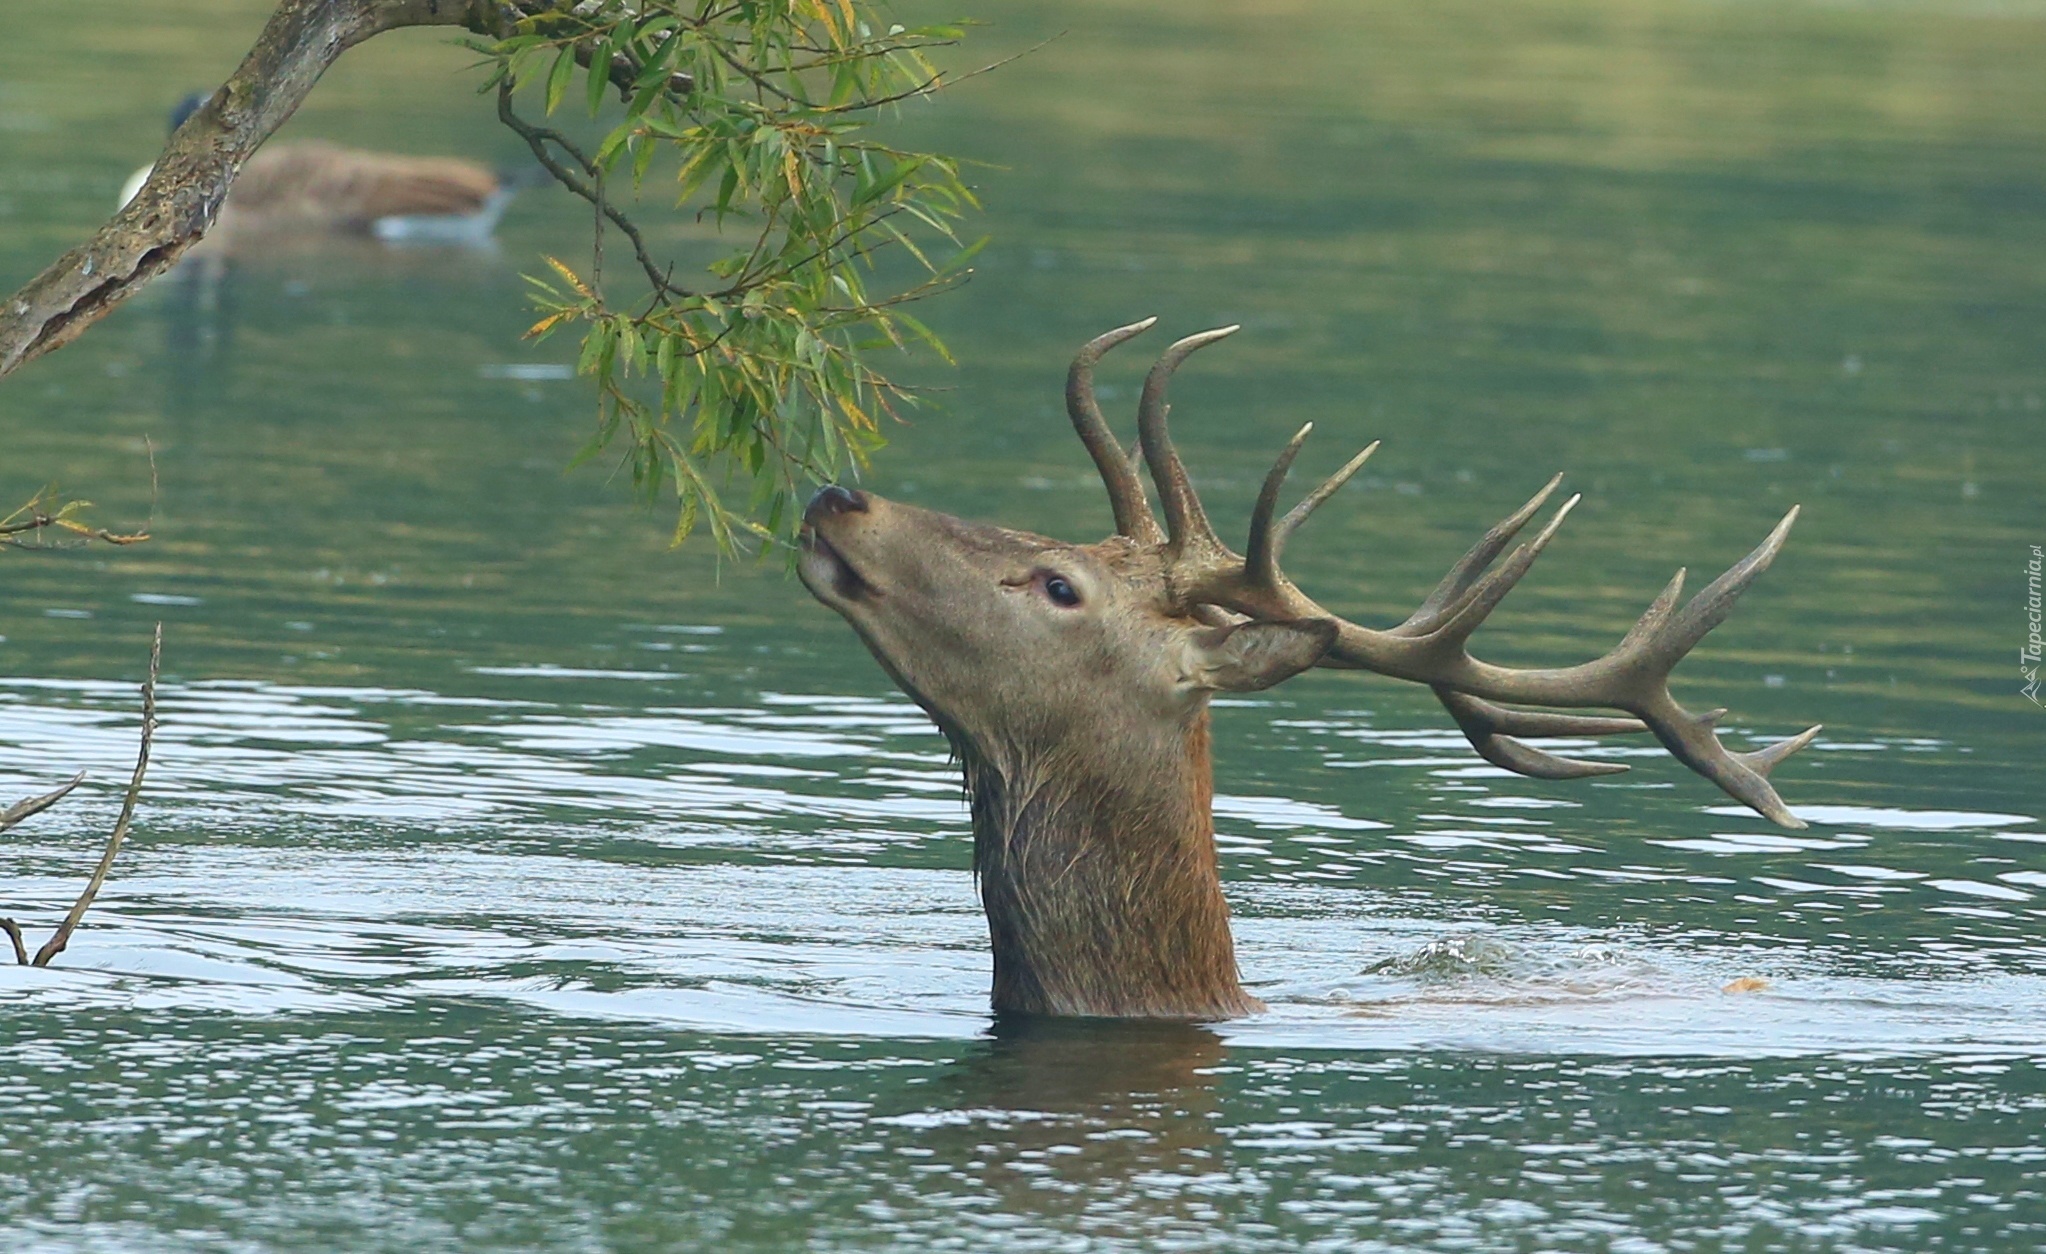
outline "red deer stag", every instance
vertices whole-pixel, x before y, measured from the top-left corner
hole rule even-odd
[[[1092,369],[1102,353],[1152,326],[1155,318],[1106,333],[1081,349],[1068,375],[1068,410],[1107,487],[1117,534],[1085,546],[951,517],[836,486],[823,488],[806,509],[800,576],[813,595],[847,619],[888,673],[940,726],[962,760],[975,833],[975,865],[993,946],[993,1006],[998,1012],[1219,1019],[1262,1009],[1240,985],[1211,826],[1210,693],[1263,690],[1313,666],[1366,670],[1430,686],[1483,759],[1530,777],[1562,779],[1624,771],[1622,764],[1557,757],[1516,738],[1652,731],[1674,757],[1779,825],[1802,827],[1765,778],[1773,766],[1812,740],[1818,727],[1754,753],[1729,752],[1713,731],[1722,710],[1691,714],[1670,696],[1667,676],[1776,556],[1798,512],[1793,508],[1761,545],[1680,609],[1681,570],[1611,653],[1574,667],[1520,670],[1486,663],[1467,652],[1467,639],[1527,571],[1578,498],[1567,500],[1533,539],[1493,564],[1556,488],[1559,476],[1479,540],[1404,623],[1380,631],[1339,619],[1295,587],[1278,565],[1285,542],[1308,515],[1353,476],[1377,445],[1367,448],[1282,517],[1274,517],[1281,486],[1310,426],[1289,441],[1262,486],[1241,557],[1217,538],[1167,433],[1167,381],[1185,356],[1237,329],[1212,330],[1172,344],[1148,374],[1139,405],[1139,449],[1160,496],[1166,526],[1160,531],[1134,465],[1103,419],[1092,392]],[[1497,702],[1570,709],[1615,708],[1632,718],[1524,711]]]

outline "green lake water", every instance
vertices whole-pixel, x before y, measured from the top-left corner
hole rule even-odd
[[[525,346],[521,270],[588,253],[587,215],[550,190],[514,205],[493,254],[344,247],[244,258],[214,294],[160,283],[74,345],[0,383],[0,505],[55,480],[147,545],[0,555],[0,802],[91,772],[71,801],[0,838],[0,910],[45,936],[97,854],[132,758],[149,629],[165,624],[162,731],[132,842],[58,968],[0,968],[0,1229],[19,1250],[2030,1250],[2046,1241],[2046,711],[2021,694],[2027,560],[2046,532],[2046,9],[2037,5],[1610,0],[1026,4],[988,3],[961,65],[1064,36],[903,120],[904,139],[977,158],[992,242],[969,285],[927,309],[962,361],[865,481],[885,495],[1081,540],[1107,531],[1107,503],[1060,409],[1064,363],[1087,336],[1154,312],[1173,336],[1232,321],[1246,330],[1184,368],[1175,391],[1178,440],[1224,533],[1238,535],[1269,458],[1303,420],[1318,427],[1300,470],[1321,474],[1372,438],[1386,446],[1288,553],[1294,577],[1336,610],[1397,622],[1475,535],[1560,469],[1586,500],[1478,646],[1505,663],[1563,663],[1604,651],[1680,563],[1709,578],[1803,503],[1787,553],[1677,675],[1681,700],[1723,706],[1737,748],[1827,724],[1776,779],[1812,827],[1779,832],[1638,742],[1584,748],[1637,766],[1626,776],[1557,785],[1504,775],[1473,757],[1425,690],[1325,672],[1216,710],[1218,836],[1246,977],[1271,1012],[1215,1027],[993,1023],[965,813],[942,741],[835,618],[781,572],[680,550],[601,465],[565,470],[592,417],[566,343]],[[10,290],[102,220],[128,171],[153,157],[168,105],[231,68],[268,4],[13,1],[0,42],[0,286]],[[448,38],[408,32],[349,53],[286,134],[518,163]],[[1149,343],[1102,368],[1104,403],[1127,422]],[[700,230],[648,206],[655,241],[699,256]]]

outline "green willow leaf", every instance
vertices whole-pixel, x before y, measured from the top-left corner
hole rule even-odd
[[[546,89],[545,111],[550,115],[555,112],[564,96],[576,66],[574,46],[562,47],[550,71]]]

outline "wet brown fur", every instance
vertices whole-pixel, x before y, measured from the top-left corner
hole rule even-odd
[[[1209,717],[1203,708],[1186,731],[1178,761],[1154,762],[1047,759],[1016,780],[963,752],[975,824],[975,865],[994,954],[993,1004],[1020,1013],[1196,1018],[1231,1017],[1263,1008],[1241,988],[1212,831]]]

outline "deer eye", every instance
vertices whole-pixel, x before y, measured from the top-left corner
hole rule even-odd
[[[1064,608],[1077,607],[1081,601],[1080,592],[1065,578],[1058,575],[1047,575],[1043,581],[1043,589],[1046,596],[1055,604]]]

